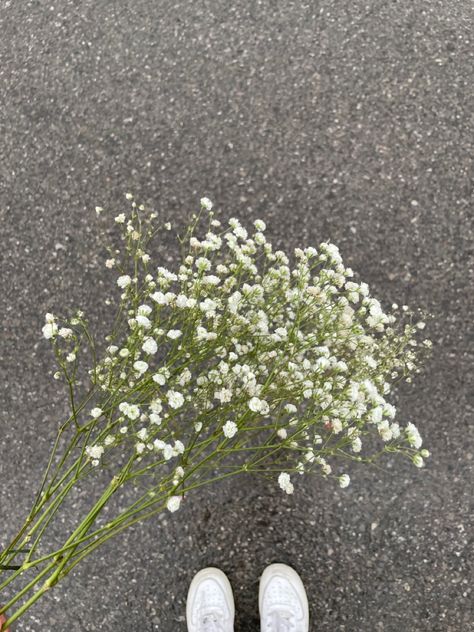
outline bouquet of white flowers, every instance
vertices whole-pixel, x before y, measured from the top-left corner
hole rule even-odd
[[[264,221],[256,220],[251,234],[234,218],[226,229],[216,217],[206,197],[179,242],[183,257],[174,272],[156,263],[153,242],[159,231],[172,228],[127,195],[130,211],[115,216],[124,244],[121,250],[110,248],[106,266],[117,271],[116,282],[120,292],[115,320],[101,355],[82,311],[64,319],[47,313],[42,335],[50,341],[59,367],[55,377],[66,382],[72,415],[60,425],[34,504],[21,529],[0,555],[0,614],[11,613],[4,630],[96,548],[131,525],[163,511],[175,512],[190,490],[241,473],[270,477],[286,494],[292,494],[299,474],[314,473],[346,487],[351,480],[342,468],[345,459],[369,463],[386,453],[400,452],[420,468],[428,455],[415,424],[394,422],[396,410],[387,400],[397,380],[411,380],[431,342],[416,339],[425,325],[406,306],[384,311],[365,283],[353,281],[353,271],[345,267],[337,247],[331,243],[295,250],[292,259],[266,241]],[[94,476],[96,495],[86,515],[77,516],[77,527],[50,551],[48,533],[72,490]],[[89,391],[80,402],[77,396],[78,362],[90,349]],[[104,522],[102,512],[111,498],[127,487],[126,501]]]

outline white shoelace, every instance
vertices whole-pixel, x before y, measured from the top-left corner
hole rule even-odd
[[[273,611],[269,613],[266,624],[268,632],[296,632],[294,614],[290,612],[277,610],[273,610]]]
[[[201,625],[200,632],[225,632],[223,626],[222,617],[214,613],[210,613],[202,616],[202,620]]]

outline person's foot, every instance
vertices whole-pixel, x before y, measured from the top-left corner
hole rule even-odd
[[[296,571],[284,564],[272,564],[266,568],[260,579],[259,598],[259,605],[261,625],[261,632],[309,632],[309,612],[307,596],[302,581]]]
[[[188,632],[233,632],[233,628],[235,609],[232,588],[225,574],[217,568],[209,567],[198,572],[193,579],[188,592],[186,613]]]

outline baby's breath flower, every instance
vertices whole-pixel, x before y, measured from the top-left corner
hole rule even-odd
[[[126,217],[124,213],[121,213],[114,218],[114,221],[119,224],[121,224],[125,223],[126,219]]]
[[[200,201],[201,207],[205,210],[209,211],[212,209],[213,205],[213,204],[209,198],[205,197],[202,197]]]
[[[149,338],[146,338],[142,346],[142,350],[146,353],[150,355],[152,355],[156,354],[158,347],[157,343],[156,342],[153,338],[147,337]]]
[[[128,275],[123,275],[117,278],[117,285],[122,289],[124,289],[130,285],[131,283],[131,277]]]
[[[147,371],[149,365],[144,361],[135,361],[133,365],[134,369],[141,375]]]
[[[249,401],[248,403],[248,407],[254,412],[260,412],[263,414],[267,414],[263,412],[268,407],[267,403],[263,400],[262,400],[257,397],[252,397]]]
[[[173,340],[174,340],[178,338],[182,335],[182,332],[179,330],[171,330],[167,332],[167,337]]]
[[[100,445],[95,445],[93,446],[87,446],[85,451],[88,456],[92,459],[100,459],[104,451],[104,447]]]
[[[278,478],[278,481],[280,488],[288,494],[292,494],[294,490],[294,486],[291,482],[290,476],[289,474],[285,472],[281,472]]]
[[[157,372],[159,373],[155,373],[152,377],[153,381],[160,385],[161,386],[165,385],[166,381],[166,377],[163,373]]]
[[[411,446],[417,449],[421,447],[422,443],[422,439],[418,430],[416,426],[412,423],[408,423],[406,427],[406,432],[408,441]]]
[[[151,323],[147,316],[138,313],[135,319],[137,324],[141,327],[145,329],[150,329],[151,327]]]
[[[345,488],[349,486],[350,482],[350,477],[348,474],[344,474],[338,477],[340,487],[343,488]]]
[[[223,426],[223,432],[226,438],[232,438],[237,432],[238,431],[238,427],[236,423],[230,420],[228,420]]]
[[[95,407],[90,411],[90,415],[95,419],[99,418],[103,413],[103,410],[99,407]]]
[[[361,451],[362,443],[360,438],[358,437],[357,437],[352,441],[351,445],[353,452],[358,453]]]
[[[171,513],[175,512],[179,509],[181,502],[181,497],[179,496],[172,496],[168,499],[167,504],[167,508]]]
[[[49,339],[53,338],[57,333],[58,331],[58,327],[56,323],[52,322],[48,322],[43,326],[42,331],[44,338]]]
[[[171,408],[176,409],[180,408],[184,403],[184,398],[182,394],[176,391],[172,390],[170,390],[167,394],[168,403]]]
[[[119,406],[119,410],[127,417],[132,420],[137,419],[140,415],[140,410],[138,406],[133,404],[130,404],[126,402],[122,402]]]

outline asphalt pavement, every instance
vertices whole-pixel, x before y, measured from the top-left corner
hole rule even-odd
[[[257,594],[259,575],[267,564],[277,561],[293,564],[306,582],[313,632],[467,632],[473,629],[473,484],[472,313],[473,308],[474,6],[470,0],[280,1],[170,0],[2,0],[0,7],[0,374],[0,547],[22,521],[47,458],[57,424],[67,413],[64,392],[52,378],[53,362],[49,346],[40,336],[45,312],[81,306],[101,333],[107,310],[105,298],[113,276],[105,267],[94,206],[122,211],[125,191],[131,191],[173,222],[185,221],[206,194],[223,217],[263,218],[273,241],[286,250],[330,239],[383,304],[406,303],[433,314],[427,333],[433,341],[433,354],[419,378],[396,393],[399,420],[416,422],[432,455],[422,471],[396,458],[381,469],[351,468],[352,485],[344,491],[322,480],[300,481],[290,498],[268,483],[242,477],[188,497],[183,510],[133,528],[87,559],[68,579],[43,598],[14,629],[18,632],[147,631],[184,632],[185,598],[192,575],[205,565],[217,565],[227,573],[234,587],[237,611],[236,632],[258,631]],[[74,524],[74,511],[63,520],[66,532]]]

